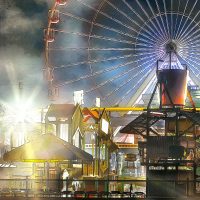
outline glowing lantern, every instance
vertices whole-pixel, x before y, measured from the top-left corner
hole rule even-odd
[[[68,0],[56,0],[56,3],[61,6],[66,5],[67,1]]]
[[[44,32],[44,36],[46,41],[49,42],[53,42],[55,39],[55,33],[54,29],[45,29]]]
[[[60,20],[59,14],[59,10],[53,10],[55,11],[50,10],[49,13],[49,18],[50,22],[55,24],[59,22]]]

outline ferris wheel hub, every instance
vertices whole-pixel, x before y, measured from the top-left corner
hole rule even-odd
[[[177,48],[177,46],[175,42],[173,41],[171,41],[167,43],[165,49],[166,47],[166,51],[167,53],[172,52],[176,52]]]

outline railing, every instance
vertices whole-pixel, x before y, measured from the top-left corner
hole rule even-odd
[[[156,199],[160,199],[165,198],[172,199],[177,197],[181,195],[182,199],[197,195],[196,190],[197,185],[200,187],[200,181],[180,180],[182,181],[168,180],[152,180],[147,182],[144,180],[94,180],[96,179],[88,180],[74,180],[40,179],[27,179],[0,179],[0,197],[62,197],[69,198],[73,197],[88,198],[140,198],[146,198],[146,193],[148,197]]]

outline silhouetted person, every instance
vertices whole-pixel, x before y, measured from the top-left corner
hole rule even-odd
[[[132,182],[130,185],[130,198],[133,190]]]
[[[72,183],[72,185],[74,189],[74,191],[78,191],[80,187],[80,182],[78,180],[74,180]]]
[[[189,154],[186,159],[187,160],[193,160],[194,158],[194,153],[192,149],[191,148]]]
[[[66,168],[63,172],[62,178],[63,180],[63,187],[61,191],[67,191],[68,187],[67,189],[67,180],[69,176],[69,174]]]
[[[58,191],[60,191],[62,186],[61,184],[61,180],[62,176],[61,178],[62,174],[61,169],[58,165],[56,168],[56,178],[58,182],[57,184],[59,185],[57,185]]]

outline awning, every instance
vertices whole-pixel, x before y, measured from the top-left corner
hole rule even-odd
[[[40,136],[40,137],[14,149],[9,152],[5,153],[3,158],[5,161],[12,162],[45,162],[45,161],[49,162],[64,161],[73,160],[88,161],[92,161],[93,159],[92,155],[91,155],[79,148],[59,138],[52,134],[44,134]]]

